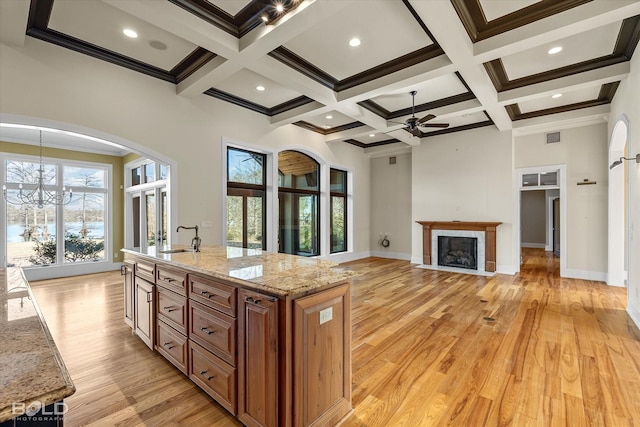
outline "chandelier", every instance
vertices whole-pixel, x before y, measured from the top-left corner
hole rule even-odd
[[[3,194],[6,201],[12,204],[25,204],[34,205],[41,209],[46,205],[65,205],[71,202],[73,195],[72,189],[67,193],[64,185],[61,192],[52,192],[47,189],[45,185],[45,172],[42,153],[43,149],[42,136],[42,132],[40,129],[39,134],[39,154],[40,160],[37,172],[37,178],[36,187],[30,191],[23,188],[23,183],[19,183],[18,187],[19,191],[15,200],[10,200],[7,195],[7,186],[3,184]]]

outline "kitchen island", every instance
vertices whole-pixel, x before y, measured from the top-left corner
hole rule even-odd
[[[350,282],[353,272],[339,268],[331,262],[259,250],[230,247],[203,247],[200,252],[177,248],[158,249],[153,247],[144,252],[124,249],[125,319],[148,346],[159,353],[243,423],[250,426],[333,426],[351,412],[351,301]]]
[[[75,393],[75,388],[31,291],[29,285],[20,268],[0,269],[0,422],[7,421],[9,425],[13,425],[13,420],[28,422],[29,416],[34,415],[40,420],[61,422],[66,409],[63,399]]]

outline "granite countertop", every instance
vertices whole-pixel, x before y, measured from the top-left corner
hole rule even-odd
[[[215,278],[220,278],[250,288],[275,294],[281,296],[297,296],[314,292],[355,276],[354,271],[338,267],[336,263],[330,261],[265,251],[258,249],[246,249],[234,247],[201,247],[199,252],[160,253],[163,248],[150,247],[144,252],[124,248],[123,252],[181,268]]]
[[[75,387],[52,338],[41,312],[36,303],[28,283],[19,268],[0,269],[0,422],[11,419],[20,414],[12,414],[13,403],[24,403],[26,408],[49,405],[75,393]]]

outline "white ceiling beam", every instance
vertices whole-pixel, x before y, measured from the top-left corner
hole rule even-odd
[[[610,24],[640,14],[640,4],[637,0],[615,1],[594,1],[552,16],[478,42],[473,47],[475,57],[477,62],[482,63],[517,53],[581,33],[591,29]]]
[[[624,62],[605,67],[531,85],[498,93],[498,101],[500,105],[506,105],[550,96],[555,93],[582,89],[622,80],[626,78],[630,72],[630,62]]]
[[[485,108],[499,130],[503,131],[511,129],[511,120],[503,107],[497,103],[497,92],[481,63],[476,60],[473,51],[473,45],[451,2],[445,1],[429,1],[427,2],[413,2],[414,8],[458,70],[477,98]]]
[[[301,117],[304,117],[309,114],[313,114],[314,115],[326,113],[333,109],[315,101],[309,103],[270,117],[272,127],[278,127],[286,124],[290,124],[302,120]]]
[[[514,135],[523,135],[536,133],[551,132],[563,129],[572,128],[594,124],[606,123],[610,109],[610,104],[606,104],[589,108],[571,111],[516,121],[513,126],[513,131]]]

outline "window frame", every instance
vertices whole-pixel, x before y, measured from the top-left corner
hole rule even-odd
[[[344,183],[344,187],[343,191],[333,191],[331,188],[331,182],[330,180],[329,195],[329,253],[332,254],[347,252],[349,247],[349,238],[348,215],[349,211],[348,204],[349,186],[348,188],[349,176],[348,171],[341,169],[331,167],[329,171],[330,178],[333,171],[343,174]],[[344,245],[344,249],[340,250],[334,250],[333,240],[334,220],[333,211],[334,205],[334,197],[343,199],[343,205],[344,209],[343,216],[344,229],[343,233]]]
[[[242,197],[242,248],[248,248],[248,197],[261,197],[263,201],[262,218],[262,228],[261,249],[266,251],[267,247],[268,234],[267,212],[268,200],[267,189],[268,173],[267,175],[268,163],[268,157],[266,153],[239,147],[234,145],[226,145],[224,148],[224,162],[225,182],[226,186],[224,208],[224,241],[228,246],[228,206],[227,201],[229,196],[238,197]],[[232,150],[247,153],[251,155],[257,155],[262,157],[262,184],[256,184],[229,180],[229,152]]]
[[[56,175],[54,184],[48,184],[47,188],[54,191],[60,191],[64,186],[66,191],[73,190],[74,194],[83,193],[91,193],[104,195],[104,255],[102,259],[95,261],[91,260],[74,262],[66,262],[64,257],[65,245],[64,233],[65,227],[64,205],[55,206],[56,240],[56,262],[48,265],[48,268],[59,269],[64,269],[68,267],[78,270],[86,270],[82,266],[101,264],[113,262],[112,248],[113,244],[112,225],[113,217],[112,213],[113,197],[113,166],[108,163],[104,163],[60,158],[42,157],[43,165],[54,165]],[[64,184],[64,166],[97,169],[104,170],[104,187],[93,187]],[[18,189],[18,183],[12,182],[6,182],[7,171],[6,162],[13,161],[40,164],[41,158],[37,156],[8,153],[0,153],[0,178],[2,185],[6,185],[8,190]],[[1,264],[4,268],[8,264],[7,214],[6,216],[8,202],[3,197],[1,207],[5,213],[4,218],[0,223],[1,230],[0,235],[4,243],[0,248],[0,253],[2,260]],[[25,272],[42,268],[41,265],[22,266]],[[34,184],[25,184],[24,188],[28,189],[34,187]]]

